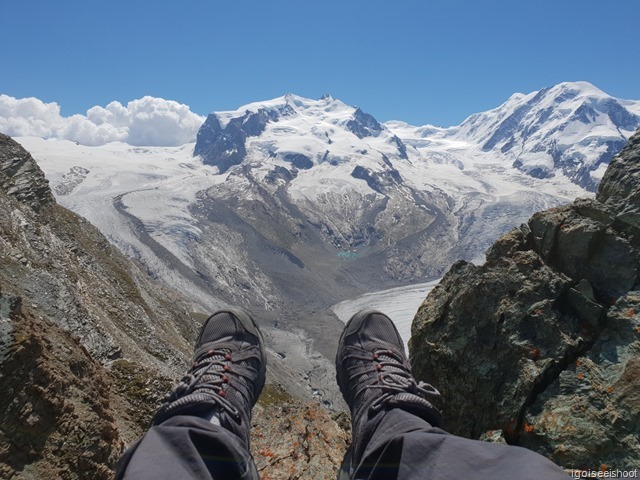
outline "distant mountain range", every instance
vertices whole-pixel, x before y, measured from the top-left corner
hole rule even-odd
[[[115,143],[97,147],[26,137],[18,139],[30,150],[52,182],[60,203],[86,216],[127,254],[140,260],[150,272],[204,304],[230,302],[272,309],[291,303],[310,309],[322,308],[359,293],[437,278],[458,258],[482,261],[485,249],[503,232],[527,220],[532,213],[592,193],[612,156],[640,124],[640,102],[612,98],[586,82],[562,84],[526,95],[516,94],[498,108],[471,116],[458,127],[411,126],[398,121],[382,123],[363,111],[326,95],[317,101],[291,95],[244,106],[235,111],[211,113],[199,130],[195,145],[144,148]]]
[[[471,116],[459,126],[445,129],[430,127],[414,127],[398,122],[379,123],[375,118],[358,108],[351,107],[327,95],[316,101],[295,96],[290,94],[270,101],[251,104],[231,112],[211,113],[199,131],[194,153],[201,156],[206,164],[218,166],[221,174],[232,166],[253,159],[274,158],[304,169],[327,162],[339,163],[340,159],[368,156],[380,159],[382,155],[417,161],[428,159],[432,144],[449,140],[464,142],[467,150],[478,149],[510,163],[514,167],[536,178],[549,178],[561,173],[583,188],[594,191],[609,161],[640,125],[640,102],[614,99],[587,82],[564,83],[526,95],[516,94],[498,108]],[[460,149],[450,145],[452,153]]]

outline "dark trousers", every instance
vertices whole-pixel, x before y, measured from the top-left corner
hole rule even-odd
[[[352,479],[414,479],[418,480],[501,479],[541,479],[550,480],[571,478],[557,466],[545,458],[524,448],[488,443],[456,437],[432,426],[421,418],[399,409],[393,409],[386,414],[376,429],[355,469]],[[151,428],[142,439],[125,452],[117,467],[116,479],[158,480],[165,479],[259,479],[257,470],[241,441],[231,432],[197,417],[177,416]]]

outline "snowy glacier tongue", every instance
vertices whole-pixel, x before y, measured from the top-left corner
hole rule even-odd
[[[83,216],[100,229],[105,236],[128,256],[142,262],[153,276],[163,278],[170,285],[188,294],[204,305],[212,305],[211,295],[201,291],[179,277],[161,257],[142,241],[131,222],[132,217],[138,219],[148,235],[187,266],[192,268],[192,261],[183,248],[184,238],[197,238],[201,232],[188,208],[194,201],[198,192],[224,181],[225,176],[215,175],[192,155],[193,143],[177,147],[134,147],[121,143],[112,143],[98,147],[85,146],[65,140],[44,139],[33,137],[18,137],[18,141],[31,153],[45,173],[56,196],[58,203]]]
[[[375,309],[384,313],[392,319],[398,330],[405,344],[405,350],[408,355],[408,342],[411,336],[411,323],[419,307],[433,287],[437,285],[439,280],[374,292],[370,292],[356,298],[343,301],[331,307],[332,311],[337,315],[339,319],[346,323],[354,314],[363,309]]]

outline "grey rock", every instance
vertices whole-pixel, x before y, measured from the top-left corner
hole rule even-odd
[[[359,108],[357,108],[354,113],[354,118],[348,121],[346,127],[359,138],[374,136],[378,136],[383,129],[379,122],[371,115],[364,112]]]
[[[60,181],[53,188],[57,195],[67,195],[74,191],[84,180],[90,172],[88,169],[80,166],[73,166],[67,173],[63,174]]]
[[[310,169],[313,165],[313,161],[306,155],[299,153],[292,153],[284,155],[284,160],[291,163],[295,167],[299,169]]]
[[[0,188],[35,210],[40,210],[42,207],[56,203],[44,174],[30,154],[23,149],[19,144],[9,137],[0,133]]]
[[[490,430],[480,435],[479,440],[488,442],[490,443],[507,444],[507,443],[504,437],[504,432],[501,430]]]
[[[382,172],[373,172],[368,168],[357,165],[350,175],[354,178],[364,180],[371,189],[382,194],[385,188],[394,184],[400,183],[401,179],[396,169]]]
[[[392,140],[396,145],[397,146],[400,157],[401,158],[405,160],[408,160],[407,148],[403,141],[398,137],[395,134],[392,138]]]
[[[590,327],[595,330],[599,330],[606,314],[606,309],[599,304],[595,300],[591,300],[589,296],[585,296],[582,291],[577,288],[570,288],[568,294],[567,299],[571,308],[577,315],[581,319],[587,322]]]
[[[604,203],[614,209],[615,212],[619,214],[631,208],[638,208],[640,205],[640,193],[639,189],[640,179],[640,137],[637,133],[629,139],[629,141],[622,151],[613,159],[601,181],[596,198],[600,202]]]
[[[581,201],[579,209],[574,205],[553,209],[535,214],[529,223],[532,234],[533,249],[541,255],[544,260],[572,278],[588,280],[601,300],[609,301],[618,297],[633,287],[638,275],[640,255],[626,237],[621,235],[605,223],[580,215],[579,211],[584,209],[585,202]],[[592,208],[597,208],[597,204],[592,201]],[[602,218],[609,218],[603,213]]]
[[[640,291],[632,291],[621,298],[607,311],[606,326],[588,353],[572,362],[560,375],[536,400],[526,413],[524,421],[530,427],[520,436],[519,444],[547,455],[554,461],[569,466],[594,465],[594,461],[608,465],[627,468],[640,468],[640,442],[638,434],[640,422],[640,333],[637,329],[640,324]]]
[[[241,164],[246,155],[245,141],[247,137],[260,135],[264,130],[268,122],[277,120],[279,113],[272,110],[260,109],[256,112],[248,111],[241,117],[231,119],[226,126],[222,127],[218,118],[215,114],[210,114],[198,132],[193,155],[200,155],[205,164],[219,167],[219,173],[225,173],[230,167]]]
[[[563,313],[553,307],[562,300],[572,283],[570,279],[548,267],[534,251],[518,251],[511,256],[477,267],[464,261],[455,264],[421,306],[413,323],[410,344],[412,366],[417,377],[434,384],[443,393],[442,406],[447,429],[456,434],[477,438],[487,430],[503,429],[508,439],[515,432],[525,407],[535,393],[557,374],[567,360],[577,356],[589,338],[582,330],[580,319],[570,312]]]
[[[0,318],[8,319],[12,316],[20,314],[21,310],[22,302],[21,298],[12,294],[4,293],[0,290]]]

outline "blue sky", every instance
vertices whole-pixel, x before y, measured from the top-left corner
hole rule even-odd
[[[66,116],[117,100],[123,103],[149,94],[189,105],[194,112],[204,115],[213,110],[235,109],[245,103],[272,98],[290,92],[315,99],[327,92],[351,105],[358,105],[382,121],[398,119],[414,124],[456,125],[473,113],[496,107],[516,91],[526,93],[564,81],[587,80],[611,95],[622,98],[640,99],[640,64],[638,60],[640,4],[637,0],[616,1],[563,0],[528,2],[512,1],[404,1],[350,0],[314,2],[300,0],[226,1],[208,0],[154,1],[2,0],[0,92],[16,98],[36,97],[46,102],[57,102]]]

